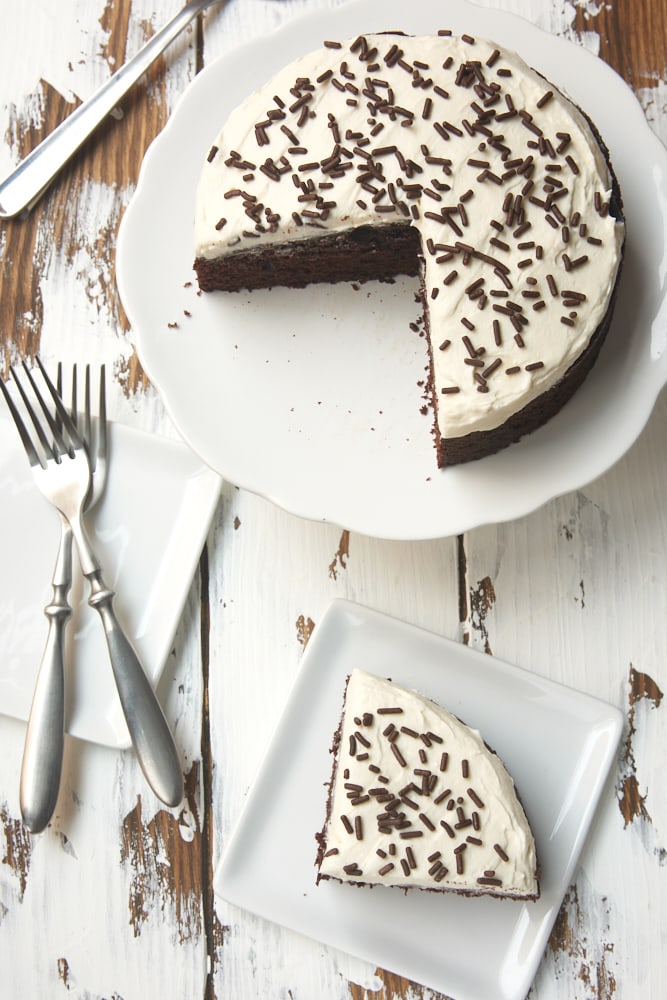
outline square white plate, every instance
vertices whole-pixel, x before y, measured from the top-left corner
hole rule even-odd
[[[221,478],[181,443],[112,423],[110,433],[110,463],[106,492],[89,518],[90,533],[108,586],[116,591],[115,609],[133,642],[154,687],[162,672],[220,492]],[[3,557],[0,578],[0,713],[27,720],[34,684],[48,632],[43,610],[51,597],[50,582],[59,542],[60,518],[34,486],[28,462],[11,419],[3,406],[0,415],[0,542]],[[74,611],[67,633],[67,730],[73,736],[113,747],[129,747],[129,736],[113,680],[103,632],[97,613],[87,606],[89,586],[84,582],[74,555],[74,584],[69,598]]]
[[[443,638],[348,602],[335,600],[312,634],[287,706],[216,874],[215,891],[236,905],[459,1000],[518,1000],[527,994],[574,869],[620,739],[623,715],[615,707]],[[418,892],[407,893],[386,887],[356,888],[328,881],[315,886],[315,833],[323,827],[326,789],[331,772],[330,744],[339,721],[346,676],[354,666],[388,677],[433,699],[476,728],[501,757],[514,778],[535,835],[541,871],[541,899],[533,903]]]

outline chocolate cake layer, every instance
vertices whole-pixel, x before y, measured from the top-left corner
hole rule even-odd
[[[217,259],[198,259],[196,265],[200,287],[204,290],[250,290],[275,286],[301,288],[314,283],[332,283],[388,279],[400,274],[415,275],[419,274],[421,257],[419,235],[411,226],[395,225],[380,229],[364,226],[345,232],[324,235],[307,241],[271,244]]]

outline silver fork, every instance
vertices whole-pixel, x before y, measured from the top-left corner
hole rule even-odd
[[[61,527],[60,543],[51,583],[53,596],[44,611],[48,621],[47,639],[35,686],[27,727],[20,782],[20,805],[24,823],[31,832],[38,833],[45,829],[54,812],[60,787],[64,746],[65,720],[65,631],[73,610],[67,600],[72,581],[72,530],[66,518],[60,513]],[[100,371],[98,414],[96,421],[92,420],[90,366],[86,365],[82,431],[91,466],[91,485],[86,502],[86,510],[91,511],[102,496],[106,484],[107,460],[107,439],[105,366]],[[70,417],[78,424],[79,412],[77,364],[72,367]],[[57,373],[57,391],[63,397],[63,368],[59,362]]]
[[[38,440],[32,438],[17,407],[2,380],[0,386],[15,423],[31,466],[34,481],[42,493],[69,523],[77,547],[82,570],[90,585],[89,605],[99,612],[103,625],[118,694],[136,754],[147,781],[157,796],[168,805],[177,806],[183,798],[183,777],[174,741],[159,703],[133,647],[119,624],[113,608],[113,593],[104,582],[100,565],[91,547],[84,521],[84,509],[91,485],[91,468],[83,439],[38,357],[37,363],[55,410],[55,419],[26,363],[22,364],[32,393],[44,416],[40,420],[15,368],[10,369],[22,397]]]

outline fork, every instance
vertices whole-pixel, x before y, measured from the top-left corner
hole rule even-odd
[[[39,418],[15,367],[10,369],[37,437],[37,442],[33,439],[4,381],[0,379],[0,386],[26,452],[36,486],[69,523],[78,551],[82,571],[90,586],[89,605],[99,613],[103,624],[114,677],[124,715],[135,751],[146,780],[157,796],[169,806],[177,806],[183,799],[183,777],[174,741],[156,696],[148,680],[137,654],[118,621],[113,606],[114,593],[105,585],[100,564],[91,546],[84,520],[84,511],[91,484],[91,466],[82,436],[38,357],[37,364],[55,409],[55,419],[25,361],[23,368],[33,396],[41,408],[47,427]]]
[[[65,631],[72,612],[67,599],[72,580],[72,530],[66,518],[60,513],[61,531],[59,548],[51,583],[53,596],[44,611],[48,621],[47,639],[35,686],[27,727],[20,782],[20,806],[24,823],[32,833],[43,832],[55,811],[60,785],[64,746],[65,720],[65,686],[64,653]],[[100,374],[98,416],[93,426],[91,411],[91,391],[90,364],[85,370],[83,435],[91,465],[91,486],[86,503],[86,510],[91,511],[104,492],[107,468],[107,441],[105,367],[101,366]],[[70,416],[75,423],[79,420],[77,364],[72,367]],[[57,372],[57,391],[62,398],[63,368],[59,362]]]

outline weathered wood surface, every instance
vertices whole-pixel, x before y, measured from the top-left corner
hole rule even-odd
[[[667,810],[662,792],[667,754],[665,736],[667,553],[667,405],[662,397],[640,441],[600,480],[516,522],[430,543],[388,543],[302,521],[230,486],[225,486],[160,687],[188,777],[186,806],[170,813],[149,794],[131,754],[68,742],[62,790],[55,819],[46,834],[32,838],[19,821],[18,784],[24,725],[0,716],[0,996],[186,1000],[222,998],[436,999],[431,992],[248,915],[213,897],[212,874],[238,815],[311,633],[333,596],[349,597],[611,701],[623,709],[627,723],[618,760],[531,992],[533,1000],[657,998],[667,993],[665,886]],[[204,62],[304,11],[335,6],[337,0],[230,0],[187,31],[82,151],[27,220],[0,224],[0,331],[5,365],[21,353],[109,362],[114,374],[111,415],[135,426],[174,433],[137,360],[114,282],[115,239],[147,146],[164,125],[177,98]],[[5,0],[0,38],[0,172],[4,173],[175,11],[179,0],[106,2],[102,0]],[[656,133],[667,140],[667,10],[663,1],[505,0],[505,5],[553,32],[573,37],[611,63],[633,87]]]

